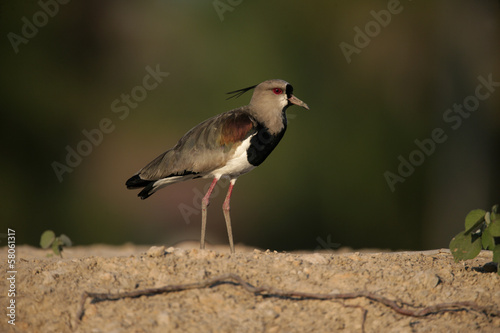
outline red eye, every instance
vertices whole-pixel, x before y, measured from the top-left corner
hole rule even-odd
[[[282,94],[283,92],[283,90],[279,88],[274,88],[273,91],[276,95]]]

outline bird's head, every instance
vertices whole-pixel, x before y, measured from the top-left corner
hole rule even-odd
[[[308,105],[293,95],[293,86],[284,80],[276,79],[265,81],[257,85],[242,89],[230,92],[227,94],[235,94],[230,97],[238,97],[244,93],[254,88],[255,90],[249,105],[255,108],[265,110],[275,110],[284,111],[289,105],[297,105],[309,110]]]
[[[293,89],[292,85],[285,81],[277,79],[265,81],[256,86],[254,93],[250,102],[250,105],[260,105],[265,106],[266,109],[276,109],[283,110],[292,104],[297,105],[309,110],[308,105],[293,95]]]

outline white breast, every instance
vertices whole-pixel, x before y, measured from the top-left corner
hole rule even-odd
[[[246,139],[239,145],[231,158],[227,161],[226,165],[212,172],[211,176],[218,178],[226,176],[231,178],[235,178],[239,176],[252,170],[255,166],[251,165],[248,161],[247,156],[247,151],[250,146],[250,140],[255,134]]]

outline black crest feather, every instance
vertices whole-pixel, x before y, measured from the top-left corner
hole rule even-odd
[[[231,95],[233,95],[225,99],[227,100],[233,98],[237,98],[239,97],[248,91],[253,89],[258,85],[253,85],[255,86],[252,86],[245,88],[233,91],[226,93]]]

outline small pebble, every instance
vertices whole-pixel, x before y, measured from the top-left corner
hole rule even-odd
[[[328,264],[329,261],[328,260],[325,256],[319,253],[315,253],[313,254],[306,254],[302,256],[302,260],[303,260],[312,264]]]
[[[146,254],[150,257],[160,257],[164,255],[165,251],[165,247],[163,246],[152,246],[147,252]]]
[[[441,279],[436,274],[431,271],[420,271],[413,278],[416,282],[421,284],[427,288],[433,288],[437,286],[440,283]]]

